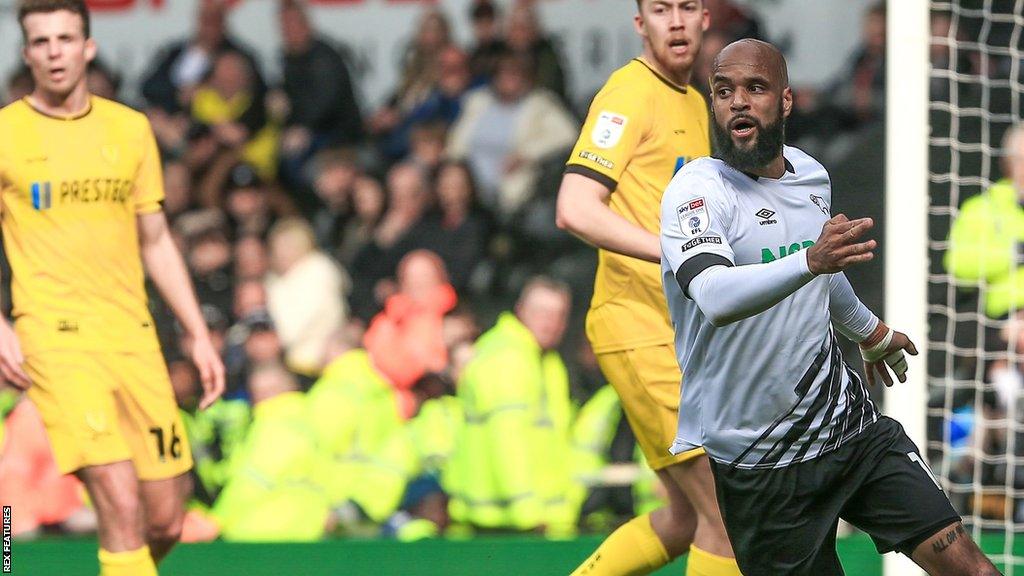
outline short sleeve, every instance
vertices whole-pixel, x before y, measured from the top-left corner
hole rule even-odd
[[[607,86],[598,93],[592,104],[578,140],[567,162],[566,173],[576,173],[592,178],[612,190],[616,188],[622,174],[647,130],[648,114],[644,98],[638,96],[636,89],[619,85]]]
[[[163,178],[159,153],[154,135],[148,121],[144,120],[142,126],[143,131],[142,142],[143,149],[139,168],[136,175],[134,187],[135,209],[137,214],[146,214],[158,212],[161,208],[161,203],[164,198]]]
[[[685,294],[690,281],[704,270],[715,265],[734,266],[735,256],[727,235],[732,221],[733,210],[720,186],[708,182],[696,175],[684,171],[677,175],[668,186],[662,200],[660,238],[661,242],[663,266],[668,267],[677,279]]]

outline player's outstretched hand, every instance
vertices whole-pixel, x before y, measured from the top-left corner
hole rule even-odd
[[[880,321],[875,330],[860,346],[869,385],[875,386],[876,380],[876,370],[886,386],[891,387],[894,382],[889,372],[890,368],[900,383],[906,382],[907,363],[904,352],[914,355],[918,354],[916,347],[912,341],[904,334],[893,330]]]
[[[873,221],[870,217],[850,221],[844,214],[839,214],[826,222],[816,243],[807,250],[808,269],[816,275],[837,273],[854,264],[870,261],[873,257],[873,251],[877,245],[876,240],[859,241],[860,237],[873,226]]]
[[[5,319],[0,319],[0,374],[6,382],[23,391],[32,386],[31,380],[23,369],[24,358],[18,338],[10,324]]]
[[[223,393],[225,389],[225,370],[219,354],[208,337],[195,339],[191,353],[193,362],[199,371],[204,392],[199,405],[199,409],[204,410],[214,403]]]

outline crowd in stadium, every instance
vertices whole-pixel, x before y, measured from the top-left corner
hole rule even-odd
[[[201,1],[192,36],[159,52],[130,103],[147,113],[162,153],[168,215],[228,372],[228,393],[208,411],[196,410],[200,378],[186,356],[173,316],[153,291],[151,302],[173,383],[195,459],[193,508],[184,539],[307,540],[330,534],[388,535],[408,540],[458,530],[536,532],[556,537],[581,529],[605,529],[619,519],[658,505],[657,483],[643,465],[629,469],[626,482],[601,476],[606,463],[639,461],[617,402],[578,335],[592,274],[593,251],[555,226],[554,201],[566,156],[580,131],[580,96],[568,94],[567,70],[556,40],[546,34],[532,1],[499,4],[477,0],[467,15],[425,10],[391,96],[376,110],[365,105],[341,39],[316,29],[300,1],[282,0],[279,11],[283,72],[279,82],[268,82],[256,57],[231,35],[221,3]],[[863,146],[877,146],[884,109],[885,3],[866,10],[860,47],[822,89],[798,89],[796,111],[788,126],[788,139],[841,164]],[[9,389],[0,396],[8,436],[16,436],[0,462],[0,492],[19,495],[14,533],[28,536],[45,530],[88,531],[95,525],[76,480],[56,474],[38,416]],[[693,79],[701,91],[716,52],[735,39],[767,35],[754,13],[727,0],[705,1],[713,16]],[[112,61],[93,65],[88,78],[91,93],[116,100],[123,91]],[[31,75],[21,70],[6,82],[6,103],[31,91]],[[462,47],[452,40],[449,18],[469,18],[474,42]],[[486,414],[506,410],[523,413],[489,429]],[[591,489],[611,482],[625,487]],[[497,452],[502,462],[484,463]]]

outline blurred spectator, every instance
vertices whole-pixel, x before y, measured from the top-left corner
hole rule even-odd
[[[205,210],[184,215],[177,220],[177,226],[186,242],[186,251],[185,258],[192,275],[192,279],[199,302],[214,306],[226,317],[230,316],[233,285],[231,246],[224,231],[226,222],[222,214],[215,210]]]
[[[301,185],[303,165],[320,150],[333,146],[351,146],[359,144],[363,139],[362,119],[348,67],[339,52],[315,34],[305,8],[298,0],[282,0],[279,16],[283,49],[283,90],[287,97],[289,111],[281,141],[282,181],[292,187]]]
[[[223,191],[223,208],[229,219],[232,232],[236,236],[263,236],[269,228],[274,218],[271,210],[268,191],[254,168],[247,164],[236,164],[229,172]]]
[[[364,344],[374,364],[397,389],[401,414],[407,419],[416,409],[410,387],[426,372],[441,372],[447,364],[447,352],[443,338],[443,319],[445,314],[454,307],[457,301],[456,293],[448,281],[444,264],[437,255],[425,250],[417,250],[403,258],[397,269],[398,291],[387,299],[383,311],[372,319],[364,337]]]
[[[238,281],[257,279],[262,280],[269,268],[268,259],[264,242],[258,236],[249,235],[238,238],[233,249],[234,275]]]
[[[450,273],[451,283],[461,293],[468,285],[473,272],[486,254],[491,228],[488,217],[477,204],[477,190],[472,174],[466,162],[446,161],[436,170],[433,184],[440,214],[441,240],[437,248]]]
[[[24,65],[19,65],[7,79],[6,86],[6,92],[4,101],[4,105],[12,103],[23,98],[31,93],[34,87],[34,80],[28,67]]]
[[[448,154],[451,158],[467,160],[479,184],[480,200],[503,223],[508,223],[516,211],[534,194],[540,163],[547,156],[564,151],[571,147],[578,133],[577,123],[564,106],[551,92],[534,86],[532,66],[528,58],[507,54],[500,60],[492,85],[467,94],[462,113],[450,133]]]
[[[58,469],[39,412],[31,401],[20,401],[0,423],[0,428],[5,428],[7,435],[16,440],[4,446],[0,463],[0,504],[13,507],[11,530],[16,538],[29,538],[41,535],[44,527],[58,527],[75,534],[96,529],[95,512],[84,504],[84,487],[75,476],[62,474]]]
[[[1024,129],[1015,125],[1005,133],[1002,145],[1003,155],[1002,169],[1005,177],[981,194],[967,199],[960,208],[958,217],[953,222],[949,238],[949,247],[944,259],[945,268],[961,283],[981,287],[980,297],[987,318],[983,346],[986,351],[1003,353],[987,367],[987,377],[996,384],[996,390],[1005,407],[1006,399],[1016,397],[1020,385],[1019,366],[1008,365],[1006,358],[1009,351],[1024,352],[1024,269],[1020,268],[1022,246],[1024,241]]]
[[[728,39],[727,44],[733,41],[744,38],[765,39],[762,35],[762,27],[757,18],[748,8],[731,0],[704,0],[704,7],[709,11],[711,23],[708,33],[724,33]]]
[[[354,280],[352,299],[353,311],[359,318],[368,319],[378,312],[388,293],[382,281],[393,276],[400,260],[411,251],[420,248],[431,248],[436,243],[438,232],[437,224],[430,216],[431,192],[420,169],[413,164],[406,163],[393,166],[387,176],[387,209],[373,230],[372,240],[363,245],[353,258],[351,270]]]
[[[399,128],[411,112],[426,100],[435,88],[439,75],[439,56],[445,48],[452,45],[450,26],[443,13],[435,9],[424,12],[417,28],[417,34],[407,49],[402,64],[402,71],[399,86],[395,93],[389,98],[387,103],[368,120],[368,127],[373,134],[384,138],[381,152],[392,162],[404,156],[404,150],[395,147],[388,139],[392,132]]]
[[[346,332],[338,329],[330,338],[325,353],[326,363],[321,375],[309,391],[309,421],[315,430],[319,449],[328,460],[327,483],[330,503],[341,524],[349,525],[362,521],[367,516],[377,522],[383,521],[395,508],[401,495],[400,488],[381,495],[377,492],[378,486],[363,479],[364,473],[374,467],[381,467],[382,447],[402,428],[392,387],[377,370],[366,351],[356,348]]]
[[[346,322],[347,313],[346,297],[350,287],[350,281],[344,270],[334,261],[316,248],[313,231],[307,222],[299,218],[289,218],[281,221],[272,228],[268,241],[270,260],[270,272],[266,280],[268,308],[284,347],[287,364],[295,372],[312,377],[319,373],[328,338]]]
[[[465,424],[452,457],[453,491],[450,507],[451,520],[489,530],[500,529],[516,531],[545,530],[551,535],[571,531],[574,519],[565,496],[569,485],[568,455],[568,434],[571,409],[566,369],[556,349],[561,342],[570,310],[570,292],[566,286],[544,278],[535,278],[524,287],[513,313],[502,313],[494,327],[476,342],[476,355],[466,368],[457,387],[465,414]]]
[[[146,67],[153,72],[142,82],[142,93],[149,107],[158,109],[157,116],[162,118],[190,109],[193,94],[212,68],[216,56],[225,51],[231,51],[242,55],[249,65],[255,86],[254,92],[261,102],[266,89],[255,58],[237,42],[226,35],[226,19],[227,3],[223,0],[201,0],[198,4],[196,28],[192,38],[173,44],[159,54],[154,64]]]
[[[385,450],[403,457],[407,483],[399,506],[401,510],[390,518],[383,529],[383,535],[393,535],[400,540],[413,540],[444,533],[449,523],[447,494],[450,490],[450,461],[464,423],[463,413],[460,401],[455,397],[451,381],[442,375],[429,373],[418,380],[412,389],[418,400],[419,410],[388,444]]]
[[[506,36],[507,45],[514,55],[527,58],[531,64],[534,86],[548,90],[558,96],[564,103],[568,104],[567,83],[561,57],[551,39],[545,36],[542,30],[533,2],[518,2],[508,16]]]
[[[951,79],[949,73],[962,74],[977,74],[982,68],[982,51],[963,48],[958,44],[968,39],[963,26],[959,26],[953,34],[952,16],[948,11],[931,10],[931,22],[930,61],[933,69],[930,85],[930,100],[941,102],[949,102],[954,88],[961,90],[976,88],[973,84]]]
[[[497,62],[501,55],[507,52],[508,48],[502,36],[499,8],[490,0],[475,0],[470,9],[470,15],[473,37],[473,42],[469,58],[469,68],[475,82],[485,83],[490,81],[497,66]]]
[[[263,92],[255,80],[256,76],[251,64],[241,53],[234,51],[223,51],[214,58],[210,75],[196,88],[190,109],[193,122],[201,128],[208,129],[220,150],[231,153],[234,160],[242,159],[255,167],[262,177],[271,178],[276,173],[277,131],[268,121]]]
[[[430,122],[415,125],[410,132],[410,152],[407,158],[408,162],[417,166],[426,174],[431,174],[436,170],[443,158],[445,151],[447,132],[447,125],[442,122]]]
[[[110,100],[117,101],[121,83],[121,79],[119,75],[107,65],[104,61],[98,57],[89,62],[86,75],[86,80],[89,92],[93,95]]]
[[[228,384],[225,398],[246,398],[246,383],[251,367],[262,363],[283,361],[283,348],[269,313],[263,308],[255,308],[244,316],[229,329],[224,356]]]
[[[325,150],[316,156],[312,162],[313,186],[315,193],[315,203],[310,214],[310,220],[314,230],[317,245],[320,249],[332,254],[336,252],[341,244],[344,228],[351,215],[353,189],[360,174],[359,167],[353,154],[343,150]]]
[[[375,229],[384,215],[386,204],[385,193],[380,183],[372,177],[363,175],[357,178],[353,185],[351,203],[351,215],[342,230],[340,248],[337,253],[340,260],[345,267],[351,267],[356,257],[368,243],[372,242]],[[358,279],[355,284],[359,284]]]
[[[846,65],[820,92],[801,90],[798,105],[809,117],[806,121],[798,120],[793,123],[793,136],[798,137],[804,130],[830,140],[838,133],[858,130],[870,123],[883,120],[885,100],[885,74],[886,14],[885,0],[881,0],[868,9],[862,22],[861,41]]]
[[[185,163],[179,160],[170,160],[164,164],[163,169],[165,199],[163,203],[164,212],[171,223],[180,215],[194,207],[192,192],[193,192],[191,171]]]
[[[249,317],[253,314],[266,309],[267,303],[267,293],[263,281],[256,279],[249,279],[247,280],[238,280],[235,287],[233,309],[234,318],[239,321]]]
[[[325,467],[324,456],[318,449],[315,432],[309,420],[307,399],[299,390],[296,379],[279,363],[266,363],[256,366],[249,378],[248,386],[253,405],[252,422],[243,444],[238,450],[236,466],[212,511],[221,528],[221,534],[226,541],[315,541],[323,535],[329,514],[327,494],[321,484]]]
[[[444,132],[456,119],[460,113],[463,97],[470,88],[475,86],[468,65],[468,59],[464,52],[455,46],[447,46],[437,56],[437,81],[426,96],[399,119],[398,123],[382,138],[381,145],[386,156],[392,159],[401,159],[412,153],[410,160],[419,164],[425,168],[431,168],[430,163],[422,161],[422,153],[417,145],[422,143],[421,135],[423,130],[428,130],[430,135],[435,135],[440,132],[439,144],[443,150]],[[438,142],[435,136],[432,142]]]

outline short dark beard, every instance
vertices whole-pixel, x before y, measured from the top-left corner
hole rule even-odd
[[[754,120],[757,131],[757,136],[752,149],[746,150],[738,148],[731,136],[731,131],[720,123],[717,118],[713,118],[713,137],[715,148],[715,156],[738,170],[749,172],[764,168],[781,154],[785,140],[785,118],[783,112],[783,106],[780,100],[777,120],[773,123],[765,126]]]

